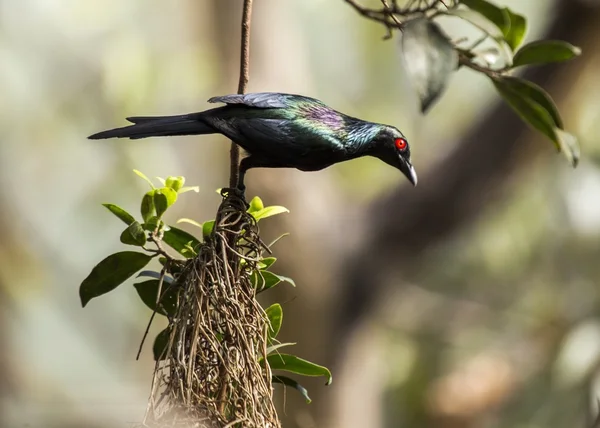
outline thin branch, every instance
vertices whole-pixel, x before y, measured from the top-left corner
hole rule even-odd
[[[249,62],[251,21],[252,7],[253,0],[244,0],[243,12],[241,28],[242,28],[241,41],[240,66],[240,73],[238,89],[238,94],[242,94],[246,91],[249,79]],[[230,153],[230,178],[229,183],[231,188],[236,188],[238,183],[240,154],[239,146],[232,141]]]

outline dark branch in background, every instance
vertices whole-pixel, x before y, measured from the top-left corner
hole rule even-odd
[[[244,0],[242,20],[241,48],[240,55],[240,74],[238,88],[238,94],[242,94],[246,92],[249,79],[249,63],[250,41],[251,20],[252,6],[253,0]],[[239,175],[240,147],[232,141],[230,153],[230,187],[234,189],[237,185]]]
[[[339,311],[333,338],[343,341],[362,320],[385,290],[385,279],[401,274],[405,278],[415,272],[426,250],[445,239],[460,228],[472,223],[490,203],[494,202],[506,188],[511,174],[531,161],[532,152],[543,146],[521,137],[530,135],[530,129],[512,110],[498,99],[497,104],[478,125],[469,132],[449,155],[425,173],[416,189],[403,186],[374,204],[369,217],[371,228],[366,235],[369,240],[342,267],[340,276],[344,291],[339,303]],[[599,7],[581,1],[561,0],[557,5],[552,24],[544,38],[564,40],[586,46],[594,42],[585,38],[586,31],[600,23]],[[556,72],[567,73],[582,64],[551,65],[528,69],[524,74],[525,78],[552,90],[562,87],[565,78],[555,78]],[[335,347],[336,352],[344,352],[343,347]],[[473,78],[484,78],[475,74]]]

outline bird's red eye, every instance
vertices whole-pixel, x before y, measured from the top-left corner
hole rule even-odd
[[[407,148],[408,144],[405,138],[398,138],[396,139],[395,140],[395,145],[398,150],[403,151]]]

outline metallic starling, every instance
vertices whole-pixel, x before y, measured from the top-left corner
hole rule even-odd
[[[91,135],[89,139],[122,138],[137,139],[158,136],[193,135],[221,133],[243,148],[247,153],[240,163],[239,189],[243,191],[245,174],[248,169],[257,167],[274,168],[294,168],[304,171],[317,171],[337,163],[365,156],[373,156],[400,170],[413,185],[417,185],[417,175],[410,161],[410,148],[404,135],[395,127],[360,120],[335,111],[318,100],[303,96],[279,93],[251,93],[243,95],[229,95],[210,98],[209,103],[221,102],[227,105],[201,112],[175,116],[141,117],[130,117],[126,119],[134,124]]]

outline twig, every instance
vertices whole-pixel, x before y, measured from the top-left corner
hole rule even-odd
[[[238,94],[242,94],[246,91],[249,79],[249,62],[250,40],[251,18],[253,0],[244,0],[242,23],[240,63],[240,73],[238,89]],[[239,170],[240,152],[239,147],[236,143],[232,141],[230,153],[230,178],[229,183],[231,188],[236,188],[238,183],[239,175]]]

